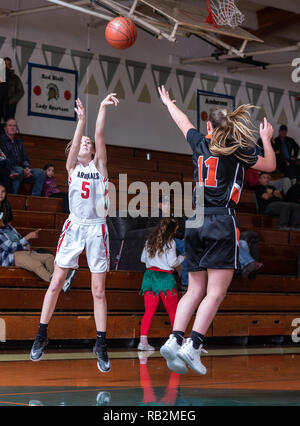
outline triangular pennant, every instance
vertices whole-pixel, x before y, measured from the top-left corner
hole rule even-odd
[[[125,99],[125,92],[124,88],[120,79],[119,79],[116,86],[115,87],[113,91],[117,94],[115,95],[120,99]]]
[[[12,39],[12,46],[16,51],[16,60],[20,74],[23,74],[24,71],[36,46],[37,43],[16,39]],[[17,51],[17,47],[20,47],[21,51],[21,55],[18,55]]]
[[[277,124],[282,125],[282,124],[287,125],[288,125],[288,120],[287,115],[284,109],[282,109],[281,113],[277,121]]]
[[[272,87],[268,87],[267,90],[269,100],[273,116],[275,116],[276,113],[282,97],[285,90]]]
[[[79,84],[81,83],[93,58],[94,54],[93,53],[83,52],[84,51],[71,50],[71,57],[73,64],[74,68],[78,71],[78,80]],[[76,63],[75,58],[79,58],[79,68]]]
[[[169,88],[168,90],[169,96],[171,100],[175,100],[174,94],[172,88]]]
[[[99,95],[99,89],[95,79],[93,75],[91,75],[91,76],[84,92],[84,93],[92,95]]]
[[[289,99],[292,112],[293,118],[295,120],[297,116],[300,109],[300,102],[295,99],[300,96],[298,92],[289,91]]]
[[[200,80],[202,85],[202,89],[206,91],[213,92],[217,83],[219,79],[219,77],[209,75],[205,74],[200,74]]]
[[[171,68],[169,67],[159,66],[155,65],[151,65],[151,69],[154,82],[155,86],[156,87],[160,86],[165,85],[171,72]]]
[[[108,89],[114,77],[120,63],[121,59],[119,58],[109,56],[99,55],[99,61],[106,88],[107,89]]]
[[[64,55],[65,55],[66,49],[60,47],[43,44],[42,45],[42,51],[44,58],[45,61],[48,66],[59,67],[59,66]],[[50,63],[47,57],[46,52],[50,52],[51,54],[51,60]]]
[[[126,67],[130,83],[133,93],[135,93],[135,92],[144,72],[144,71],[146,67],[146,63],[138,62],[130,60],[126,60]]]
[[[264,121],[264,117],[267,117],[266,112],[263,106],[261,106],[258,111],[257,115],[255,119],[257,121],[262,122]]]
[[[0,36],[0,49],[1,49],[6,39],[6,37]]]
[[[195,110],[196,112],[197,108],[197,98],[195,93],[193,93],[191,100],[187,108],[190,110]]]
[[[263,89],[263,85],[251,83],[246,83],[246,88],[249,101],[252,105],[257,105],[258,100]]]
[[[149,103],[150,105],[151,101],[151,97],[150,93],[146,84],[145,84],[140,95],[138,99],[138,102]]]
[[[228,78],[224,78],[223,82],[224,84],[225,91],[227,96],[232,96],[236,97],[239,90],[241,86],[241,80],[239,80]]]
[[[195,76],[195,72],[185,71],[177,69],[176,70],[177,81],[178,83],[182,99],[183,103],[193,82]]]

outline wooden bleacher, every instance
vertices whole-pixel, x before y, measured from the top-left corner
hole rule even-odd
[[[296,277],[298,255],[300,243],[300,232],[280,231],[277,217],[257,215],[253,191],[244,190],[238,210],[238,220],[242,231],[256,231],[260,236],[259,253],[263,267],[255,281],[240,277],[235,277],[229,291],[208,333],[209,337],[290,335],[292,331],[291,324],[293,319],[299,317],[300,297],[300,279]],[[0,318],[5,320],[7,340],[30,340],[34,337],[47,284],[30,272],[15,268],[0,268],[0,297],[1,301]],[[137,180],[145,182],[149,190],[151,181],[182,182],[193,181],[193,168],[190,156],[127,147],[107,146],[110,180],[118,188],[118,178],[120,173],[127,173],[128,184]],[[95,335],[90,277],[84,253],[79,258],[80,269],[70,292],[61,294],[49,331],[49,338],[54,339],[93,339]],[[143,273],[135,271],[110,271],[107,278],[108,326],[108,339],[133,339],[139,337],[140,323],[144,311],[143,298],[138,294]],[[62,225],[67,216],[62,212],[62,200],[42,197],[30,197],[28,188],[23,188],[23,195],[9,195],[14,215],[14,225],[23,236],[36,228],[42,228],[38,240],[33,240],[33,247],[43,247],[54,253]],[[23,140],[33,167],[42,167],[49,162],[56,166],[56,177],[62,190],[67,190],[64,149],[67,141],[62,140],[23,135]],[[170,331],[170,321],[161,303],[152,325],[149,337],[158,338],[166,337]],[[151,156],[151,161],[145,160],[148,152]],[[133,197],[128,194],[128,201]]]

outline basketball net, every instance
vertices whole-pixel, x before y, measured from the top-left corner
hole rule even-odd
[[[206,23],[213,25],[216,27],[224,25],[228,25],[234,28],[242,24],[245,18],[245,17],[235,4],[235,0],[207,0],[207,5],[208,15],[206,21]]]

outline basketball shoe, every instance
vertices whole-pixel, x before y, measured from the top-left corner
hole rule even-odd
[[[169,337],[169,338],[165,344],[161,347],[160,352],[162,356],[166,359],[168,368],[173,371],[179,374],[184,374],[188,372],[188,370],[184,362],[176,356],[177,353],[181,347],[177,342],[176,338],[172,333]]]
[[[30,353],[30,359],[33,361],[40,361],[44,353],[44,349],[47,345],[49,341],[47,337],[43,337],[38,334],[37,334]]]
[[[102,372],[105,373],[109,372],[111,368],[110,361],[108,357],[106,344],[102,345],[96,343],[93,349],[94,354],[96,355],[98,359],[97,364],[98,369]]]
[[[197,350],[193,346],[193,342],[190,337],[187,340],[177,352],[177,356],[181,361],[186,363],[192,370],[202,375],[206,375],[206,368],[202,363],[200,358],[201,354],[201,352],[207,353],[207,351],[203,349],[203,347],[201,344]]]

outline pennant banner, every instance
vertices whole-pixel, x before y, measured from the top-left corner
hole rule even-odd
[[[100,66],[102,73],[106,89],[108,90],[109,87],[115,75],[120,63],[120,58],[113,57],[109,56],[99,55],[99,60]]]
[[[200,74],[200,79],[202,87],[202,89],[209,92],[213,92],[217,83],[219,79],[219,77],[209,75],[205,74]]]
[[[241,86],[241,80],[239,80],[228,78],[224,78],[223,82],[226,94],[227,95],[236,97],[239,90]]]
[[[93,53],[84,52],[75,50],[71,50],[71,56],[73,64],[75,69],[78,73],[78,79],[80,85],[82,81],[93,58]],[[75,58],[79,58],[79,68],[76,62]]]
[[[275,116],[276,113],[281,100],[283,95],[284,91],[283,89],[274,88],[272,87],[268,87],[267,90],[269,100],[273,116]]]
[[[59,67],[60,64],[62,59],[65,54],[66,50],[67,49],[59,47],[43,44],[42,45],[42,51],[44,58],[45,62],[48,66]],[[51,56],[51,60],[50,63],[46,54],[48,52],[50,52]]]
[[[28,115],[76,121],[76,115],[74,109],[75,101],[77,97],[77,92],[78,74],[75,70],[70,70],[54,67],[50,67],[42,65],[29,63],[28,78]]]
[[[130,83],[133,92],[134,94],[136,90],[146,67],[146,63],[138,62],[130,60],[126,60],[126,67]]]
[[[160,66],[156,65],[151,65],[151,69],[154,82],[156,88],[159,86],[165,85],[171,72],[171,68],[169,67]],[[157,94],[159,94],[158,92],[157,90]]]
[[[16,39],[12,39],[12,46],[15,51],[16,49],[16,59],[18,67],[20,74],[24,74],[23,73],[28,63],[35,48],[37,43]],[[19,47],[20,49],[17,48]]]
[[[196,74],[195,72],[185,71],[177,69],[176,70],[176,75],[182,99],[183,103],[184,102],[194,80]]]
[[[256,84],[247,82],[246,85],[246,89],[249,101],[252,105],[257,105],[257,103],[263,89],[263,85]]]
[[[300,109],[300,102],[295,99],[300,96],[299,92],[297,92],[289,91],[289,99],[292,112],[293,118],[295,120],[297,116]]]

